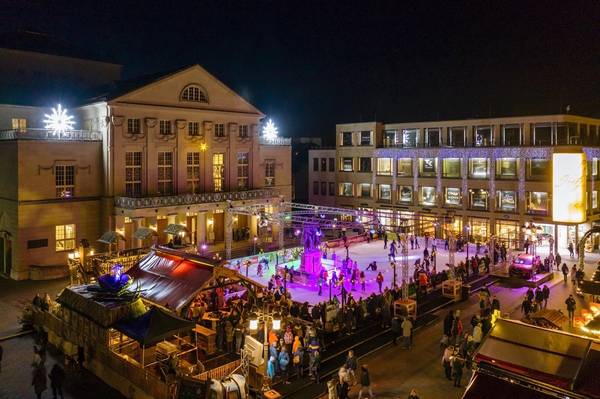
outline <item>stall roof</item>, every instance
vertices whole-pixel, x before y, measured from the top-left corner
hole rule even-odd
[[[111,244],[116,243],[119,239],[125,241],[125,237],[121,234],[114,231],[108,231],[103,234],[102,235],[97,241],[106,244]]]
[[[477,373],[469,385],[461,399],[479,399],[489,397],[492,392],[495,399],[555,399],[556,397],[539,392],[509,381],[497,378],[481,373]]]
[[[156,231],[150,228],[146,227],[139,227],[135,232],[134,234],[135,238],[142,240],[148,239],[149,238],[153,236],[157,236],[158,234]]]
[[[139,317],[130,319],[123,319],[117,323],[112,327],[145,346],[150,346],[179,333],[189,331],[194,328],[195,323],[178,317],[171,313],[166,312],[156,307],[154,307]]]
[[[173,235],[176,235],[182,232],[188,232],[188,228],[184,225],[178,224],[170,224],[165,228],[164,233],[165,233]]]

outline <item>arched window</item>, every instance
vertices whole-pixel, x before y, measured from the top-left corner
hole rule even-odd
[[[195,102],[208,103],[208,97],[205,91],[201,86],[197,85],[187,85],[182,91],[180,97],[181,101],[190,101]]]

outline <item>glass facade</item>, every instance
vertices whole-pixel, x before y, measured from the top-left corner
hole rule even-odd
[[[413,175],[412,166],[412,159],[410,158],[399,158],[397,161],[397,175],[400,176],[406,177],[410,177]]]
[[[353,158],[342,158],[340,167],[341,171],[348,172],[352,172],[353,170]]]
[[[405,147],[411,148],[412,147],[417,147],[418,143],[418,129],[403,129],[402,132],[402,146]]]
[[[466,127],[452,127],[448,129],[449,139],[448,141],[450,146],[457,147],[465,147],[466,141]]]
[[[444,158],[442,161],[442,169],[444,178],[461,178],[461,158]]]
[[[494,145],[493,136],[493,131],[491,126],[479,126],[475,128],[474,135],[473,145],[477,147],[485,147]]]
[[[354,195],[353,188],[353,184],[348,182],[344,182],[346,183],[340,183],[339,190],[339,195],[341,196],[345,196],[350,197]]]
[[[521,125],[502,125],[502,146],[520,146],[522,142],[521,137]]]
[[[379,201],[386,202],[391,202],[391,185],[387,184],[379,184],[378,193],[378,197]]]
[[[426,206],[435,206],[436,204],[436,194],[435,187],[431,187],[423,186],[425,187],[421,187],[420,204]]]
[[[470,196],[469,204],[470,208],[474,210],[488,210],[488,202],[489,194],[488,190],[484,189],[469,189],[469,198]]]
[[[440,143],[440,140],[441,132],[439,128],[428,128],[426,129],[425,138],[425,145],[428,147],[439,147]]]
[[[512,180],[516,180],[518,177],[518,163],[516,158],[497,158],[496,161],[496,178],[501,179]]]
[[[359,159],[359,172],[368,173],[372,172],[372,166],[371,164],[372,162],[370,157],[362,157],[360,158]]]
[[[444,197],[445,205],[454,207],[455,206],[461,206],[461,188],[448,187],[446,189],[445,187]]]
[[[506,190],[500,190],[496,192],[497,210],[508,212],[517,212],[517,196],[516,191]]]
[[[370,198],[371,196],[371,184],[367,183],[363,183],[359,185],[360,192],[360,197],[365,198]]]
[[[548,194],[547,192],[526,192],[527,200],[527,212],[531,214],[541,214],[543,215],[548,214],[549,207]]]
[[[419,176],[428,177],[435,177],[437,172],[437,158],[419,158]]]
[[[391,176],[392,174],[392,165],[393,159],[391,158],[378,158],[377,161],[377,174],[380,175]]]
[[[413,187],[404,185],[405,186],[398,186],[398,202],[409,204],[412,204],[413,200]]]
[[[489,177],[488,170],[488,158],[469,158],[469,177],[475,179],[486,179]]]
[[[545,180],[549,178],[550,172],[550,163],[548,159],[540,158],[527,159],[527,180]]]

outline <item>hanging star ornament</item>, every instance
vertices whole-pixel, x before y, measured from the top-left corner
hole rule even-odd
[[[273,119],[269,119],[266,124],[263,128],[263,137],[268,140],[272,141],[276,139],[278,136],[278,129],[272,120]]]
[[[66,108],[62,108],[61,104],[58,104],[57,108],[52,108],[52,113],[44,115],[46,119],[44,121],[46,129],[50,130],[54,134],[63,134],[67,131],[73,129],[75,122],[72,115],[69,115]]]

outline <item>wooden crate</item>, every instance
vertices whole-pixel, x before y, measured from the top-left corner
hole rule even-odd
[[[442,283],[442,296],[444,297],[451,298],[457,301],[461,299],[462,291],[462,283],[460,280],[456,280],[452,279],[453,280],[447,280]]]
[[[213,354],[217,351],[216,344],[216,332],[213,330],[197,324],[193,331],[195,332],[196,336],[196,342],[198,347],[203,350],[209,355]]]
[[[407,316],[413,320],[417,319],[416,318],[417,312],[417,301],[412,299],[404,300],[401,299],[394,302],[394,316],[398,316],[400,317]]]

